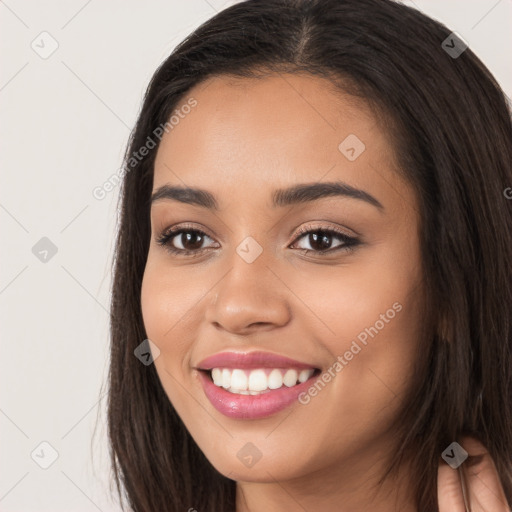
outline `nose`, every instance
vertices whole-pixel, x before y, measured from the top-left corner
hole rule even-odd
[[[214,288],[214,298],[208,306],[206,312],[206,320],[217,328],[233,334],[246,335],[255,331],[265,331],[284,326],[290,321],[291,312],[288,300],[290,291],[276,274],[275,270],[271,270],[263,258],[248,263],[239,258]]]

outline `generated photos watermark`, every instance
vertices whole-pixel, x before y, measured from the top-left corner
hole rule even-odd
[[[315,396],[344,369],[355,356],[360,353],[363,348],[367,346],[369,335],[372,339],[402,310],[402,306],[399,302],[395,302],[385,313],[381,314],[379,319],[371,326],[366,328],[358,334],[351,344],[349,350],[345,351],[343,355],[338,355],[334,363],[318,377],[318,379],[309,387],[307,391],[301,392],[298,396],[298,401],[303,405],[307,405],[311,400]]]
[[[196,99],[192,97],[183,105],[174,111],[167,122],[161,124],[153,130],[152,135],[149,134],[145,142],[137,151],[133,151],[128,159],[124,168],[120,168],[107,179],[101,186],[97,186],[91,191],[94,198],[100,201],[104,199],[108,193],[115,189],[126,173],[136,167],[138,163],[142,161],[145,157],[149,155],[150,151],[157,147],[162,138],[164,133],[168,133],[179,124],[180,120],[184,119],[198,103]]]

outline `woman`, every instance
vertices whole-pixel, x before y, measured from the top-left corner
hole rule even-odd
[[[137,511],[258,511],[262,510],[415,511],[511,510],[512,494],[512,204],[504,190],[512,185],[512,128],[505,97],[492,75],[458,36],[417,11],[388,0],[248,0],[217,14],[179,45],[153,76],[126,154],[113,282],[108,433],[118,493],[124,487],[130,508]]]

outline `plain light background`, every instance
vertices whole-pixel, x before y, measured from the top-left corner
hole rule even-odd
[[[219,0],[174,0],[146,2],[131,0],[53,0],[48,2],[0,0],[0,39],[1,43],[0,102],[2,117],[0,128],[0,224],[1,228],[0,277],[1,345],[0,376],[0,512],[120,511],[118,503],[109,498],[109,466],[105,419],[105,385],[109,361],[108,308],[111,279],[110,270],[116,220],[117,186],[100,201],[93,196],[93,189],[104,184],[121,167],[124,148],[139,111],[143,93],[155,69],[188,33],[220,10],[236,2]],[[403,2],[414,6],[460,34],[494,74],[509,98],[512,92],[511,26],[512,0],[419,0]],[[52,462],[52,454],[58,458],[45,470],[40,466]],[[99,428],[93,437],[97,415]]]

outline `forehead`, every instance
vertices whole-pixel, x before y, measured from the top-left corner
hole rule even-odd
[[[386,174],[385,180],[396,180],[392,147],[368,105],[361,100],[335,89],[330,81],[309,75],[280,74],[259,78],[236,78],[225,76],[214,77],[192,89],[176,107],[177,111],[192,98],[196,102],[163,137],[157,152],[154,173],[154,190],[167,183],[178,185],[200,186],[210,190],[220,197],[232,192],[243,193],[243,187],[253,194],[267,194],[268,189],[287,186],[296,183],[341,180],[359,188],[375,189],[376,176]],[[347,146],[353,146],[357,153],[355,159],[347,157]]]

